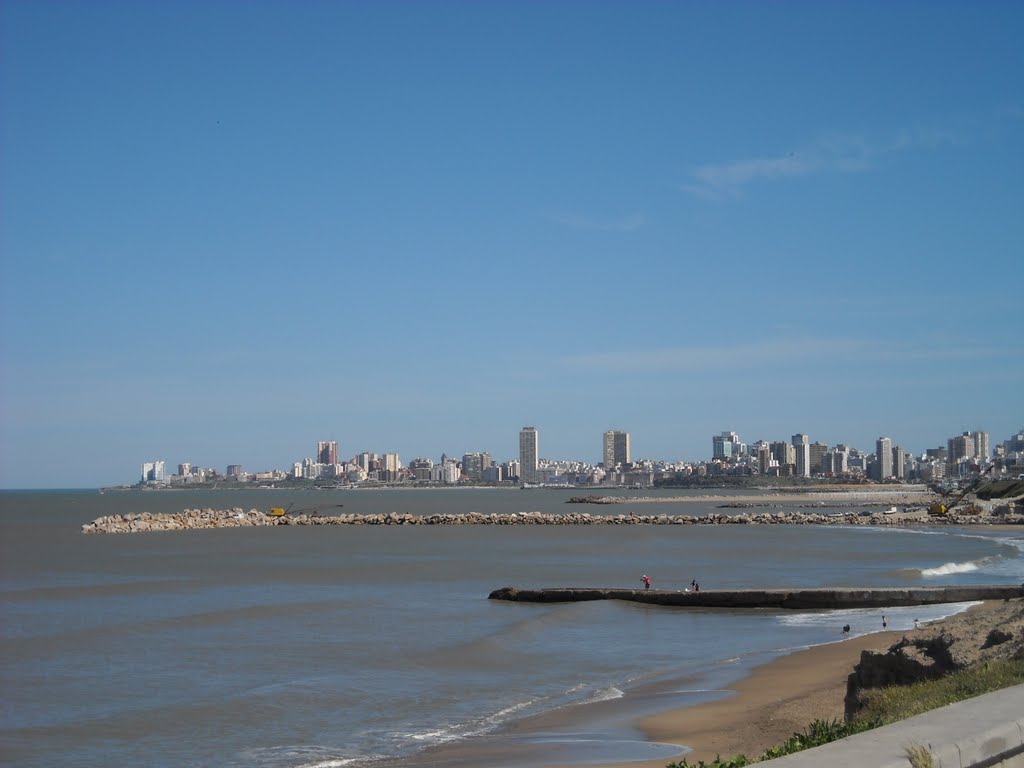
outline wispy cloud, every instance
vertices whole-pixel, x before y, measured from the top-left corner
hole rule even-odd
[[[560,212],[546,215],[548,219],[564,226],[577,230],[606,232],[627,233],[635,231],[643,227],[646,223],[646,217],[638,212],[619,218],[600,219],[569,212]]]
[[[885,141],[873,141],[859,135],[828,135],[800,147],[795,147],[779,154],[716,164],[701,165],[692,171],[690,180],[680,186],[683,190],[695,196],[711,200],[720,200],[738,197],[746,186],[758,181],[807,176],[825,173],[841,173],[862,172],[876,166],[884,155],[918,149],[932,150],[945,146],[969,143],[976,131],[969,121],[961,120],[940,124],[922,125],[902,130]]]
[[[820,140],[816,143],[775,156],[748,159],[721,164],[700,166],[693,171],[691,181],[681,186],[683,190],[705,199],[718,200],[737,197],[748,184],[759,180],[806,176],[826,172],[847,172],[862,171],[870,167],[873,159],[879,153],[862,138],[853,136],[835,136]]]

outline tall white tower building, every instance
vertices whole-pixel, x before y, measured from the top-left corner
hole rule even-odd
[[[809,437],[805,434],[800,433],[793,435],[791,441],[796,453],[796,475],[802,477],[810,477],[811,473],[810,450]]]
[[[990,456],[989,437],[989,433],[982,431],[977,431],[970,434],[974,438],[975,446],[975,457],[982,462],[987,462]]]
[[[876,442],[875,473],[875,479],[881,481],[893,477],[893,463],[892,442],[890,438],[886,437],[880,437]]]
[[[538,433],[534,427],[527,426],[521,430],[519,438],[520,483],[538,483],[539,456],[538,449]]]

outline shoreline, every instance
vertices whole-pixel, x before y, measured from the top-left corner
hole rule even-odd
[[[883,652],[905,635],[916,631],[879,631],[846,640],[802,649],[773,659],[752,669],[749,674],[729,686],[730,696],[690,707],[675,708],[642,719],[636,724],[647,740],[684,746],[691,750],[679,758],[695,763],[700,760],[710,761],[720,754],[724,758],[743,754],[752,759],[760,756],[765,750],[783,743],[796,732],[803,731],[814,719],[843,720],[847,677],[864,651]],[[606,768],[664,768],[668,761],[653,760],[606,765]]]
[[[925,618],[919,629],[904,626],[885,630],[881,629],[818,645],[776,650],[747,666],[740,658],[727,660],[707,677],[708,669],[681,670],[624,688],[620,695],[579,704],[558,707],[504,723],[497,730],[478,737],[435,744],[415,754],[383,761],[389,768],[477,768],[482,764],[503,768],[662,768],[685,759],[692,764],[744,754],[752,760],[807,728],[816,719],[843,721],[847,680],[864,651],[884,653],[904,637],[930,638],[941,632],[951,632],[963,643],[980,645],[990,629],[1011,611],[1020,611],[1024,598],[951,605],[952,613]],[[742,664],[733,674],[728,671],[729,662]]]
[[[902,638],[927,637],[948,629],[980,625],[984,634],[1006,609],[1007,601],[985,601],[948,617],[923,624],[919,629],[880,631],[840,641],[803,649],[774,658],[756,667],[729,687],[732,696],[690,706],[678,707],[642,718],[635,724],[649,742],[683,745],[691,750],[676,758],[602,763],[602,768],[664,768],[671,760],[710,761],[720,755],[723,759],[742,754],[755,760],[767,749],[782,744],[796,732],[801,732],[814,720],[843,720],[847,678],[859,661],[862,651],[883,653]],[[1010,605],[1020,606],[1020,601],[1011,601]]]

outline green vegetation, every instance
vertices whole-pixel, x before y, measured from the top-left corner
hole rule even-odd
[[[700,760],[695,764],[684,761],[669,764],[666,768],[739,768],[761,761],[780,757],[824,744],[876,727],[882,723],[873,720],[859,719],[848,723],[837,721],[814,720],[803,732],[793,734],[784,744],[768,749],[757,759],[753,760],[741,755],[725,760],[718,756],[710,764]]]
[[[764,752],[759,760],[767,760],[780,757],[835,741],[839,739],[877,727],[883,723],[875,719],[863,719],[859,718],[850,722],[815,720],[803,732],[794,734],[784,744],[777,747],[773,747]]]
[[[991,480],[981,484],[976,491],[977,497],[984,500],[1014,498],[1024,495],[1024,480]]]
[[[1024,659],[987,663],[949,674],[937,680],[925,681],[905,686],[894,686],[862,692],[864,707],[855,719],[849,722],[815,720],[802,733],[796,733],[782,745],[768,749],[756,760],[740,755],[727,759],[718,756],[712,762],[699,761],[693,764],[685,760],[668,764],[665,768],[740,768],[761,761],[780,757],[824,744],[883,725],[899,721],[940,707],[1024,682]],[[915,768],[928,768],[933,765],[931,755],[922,748],[911,747],[908,751],[908,757]]]
[[[949,674],[939,679],[921,682],[908,686],[894,686],[861,692],[864,706],[858,718],[877,718],[883,724],[895,722],[956,702],[1015,685],[1024,683],[1024,659],[986,663]]]
[[[719,755],[714,760],[708,763],[702,760],[697,763],[690,763],[686,760],[679,762],[674,762],[667,765],[666,768],[741,768],[750,764],[756,761],[750,761],[744,755],[740,755],[724,761]]]

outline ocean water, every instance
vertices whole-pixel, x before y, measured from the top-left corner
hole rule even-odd
[[[749,667],[789,650],[842,639],[840,627],[850,623],[854,635],[881,630],[881,611],[808,612],[689,610],[611,602],[535,605],[488,601],[487,594],[498,586],[638,586],[645,572],[655,588],[683,588],[696,578],[704,588],[926,585],[1024,582],[1024,532],[938,529],[916,530],[805,526],[441,527],[290,527],[82,536],[79,526],[103,514],[169,511],[198,507],[343,506],[349,512],[563,512],[571,490],[408,490],[410,491],[0,492],[0,619],[0,761],[11,766],[210,766],[272,768],[351,766],[533,766],[678,756],[685,746],[646,744],[631,723],[640,715],[721,696]],[[708,501],[587,507],[590,513],[720,512]],[[889,629],[901,629],[965,608],[960,605],[884,610]]]

